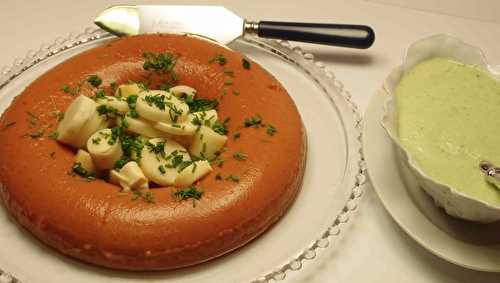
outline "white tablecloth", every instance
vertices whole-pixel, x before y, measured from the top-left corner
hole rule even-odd
[[[376,43],[371,49],[362,51],[303,44],[304,49],[315,54],[317,60],[325,62],[353,95],[353,99],[363,112],[374,93],[390,70],[400,62],[406,46],[413,41],[431,34],[448,32],[474,45],[481,46],[492,64],[500,64],[500,1],[491,0],[471,1],[461,0],[425,1],[397,0],[363,1],[358,0],[344,1],[325,0],[223,1],[180,1],[143,1],[142,3],[170,4],[178,3],[201,4],[222,4],[247,19],[356,23],[371,25],[377,33]],[[369,184],[359,212],[343,238],[326,257],[317,264],[306,266],[309,275],[301,280],[309,282],[500,282],[500,275],[471,271],[450,264],[434,256],[419,246],[399,228],[384,209]],[[11,63],[15,58],[22,57],[31,49],[36,49],[44,42],[49,42],[58,37],[81,31],[92,24],[92,20],[104,7],[124,2],[95,0],[77,1],[37,1],[1,0],[0,5],[0,67]]]

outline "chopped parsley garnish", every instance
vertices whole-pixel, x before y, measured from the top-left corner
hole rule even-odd
[[[174,192],[172,196],[180,201],[188,200],[189,199],[193,199],[193,207],[195,207],[195,200],[200,200],[202,197],[204,193],[202,190],[198,190],[197,186],[192,185],[191,187],[184,189],[179,189],[175,192]]]
[[[112,82],[110,82],[110,87],[112,92],[115,93],[117,88],[118,88],[118,84],[114,81]]]
[[[250,61],[245,58],[242,59],[242,64],[243,68],[249,70],[251,67]]]
[[[239,96],[240,94],[240,92],[238,91],[233,90],[232,93],[234,96]]]
[[[134,191],[133,194],[132,199],[133,201],[137,200],[142,197],[142,192],[140,191]]]
[[[243,161],[247,159],[247,155],[245,153],[241,152],[235,152],[233,155],[234,158],[240,161]]]
[[[34,114],[28,111],[27,113],[29,117],[28,122],[32,125],[30,126],[35,126],[37,125],[39,120],[38,116],[37,116]]]
[[[182,109],[178,109],[175,105],[171,104],[173,105],[169,105],[169,117],[172,122],[176,123],[178,119],[178,117],[182,115],[183,111]]]
[[[141,191],[134,191],[133,193],[132,200],[135,201],[139,199],[140,198],[142,198],[144,202],[149,203],[153,203],[155,202],[153,193],[150,191],[143,192]]]
[[[216,157],[220,156],[220,155],[228,150],[228,149],[227,147],[223,147],[223,148],[219,150],[214,152],[214,154]]]
[[[198,166],[193,161],[189,161],[185,160],[187,161],[182,161],[178,166],[178,171],[179,173],[192,164],[194,164],[193,167],[194,167]],[[194,174],[194,171],[193,172]]]
[[[139,114],[138,113],[135,109],[131,109],[129,113],[127,114],[132,118],[139,118]]]
[[[99,135],[105,138],[106,139],[107,139],[112,135],[105,132],[99,132]]]
[[[34,139],[42,137],[44,134],[45,130],[44,128],[40,128],[38,129],[33,132],[29,134],[30,137]]]
[[[32,132],[25,135],[23,136],[27,137],[28,136],[34,139],[41,138],[44,134],[46,130],[46,129],[50,127],[50,125],[44,125],[40,124],[40,122],[39,117],[29,111],[25,113],[27,113],[29,117],[28,118],[28,124],[29,122],[31,128],[35,128],[36,129]]]
[[[208,127],[210,126],[212,122],[210,122],[216,118],[214,117],[216,116],[212,115],[209,117],[207,117],[207,113],[205,112],[198,112],[200,113],[196,113],[193,115],[194,117],[191,121],[192,124],[197,126],[201,126],[204,125]],[[201,136],[200,139],[202,139]]]
[[[225,86],[229,86],[233,84],[232,80],[226,80],[224,83]]]
[[[255,116],[250,118],[245,118],[244,123],[244,125],[246,128],[251,127],[257,128],[264,127],[266,128],[266,133],[270,136],[274,136],[277,132],[277,130],[275,126],[271,124],[264,124],[261,117],[258,115]]]
[[[99,89],[96,93],[94,97],[95,100],[104,98],[106,97],[105,92],[103,89]]]
[[[120,169],[124,167],[130,160],[130,158],[124,155],[125,156],[123,156],[115,162],[114,167],[114,169]]]
[[[221,173],[217,173],[215,176],[215,179],[218,180],[222,180],[222,176]]]
[[[88,181],[92,181],[96,179],[96,173],[94,172],[90,172],[85,169],[80,162],[76,162],[78,163],[74,163],[71,169],[71,173],[76,174],[84,178]]]
[[[217,121],[213,124],[212,129],[217,133],[223,135],[227,135],[228,132],[227,125],[230,120],[230,117],[228,117],[222,122],[224,123],[221,123]]]
[[[155,95],[147,95],[143,98],[142,99],[150,106],[154,105],[155,106],[159,109],[161,110],[165,110],[166,108],[166,106],[165,95],[157,94]]]
[[[143,56],[145,60],[143,64],[144,70],[152,70],[158,73],[167,73],[172,71],[175,65],[176,61],[173,55],[169,52],[161,53],[156,54],[151,52],[144,52]]]
[[[135,159],[140,159],[141,157],[141,152],[144,146],[144,144],[142,140],[138,137],[136,137],[128,135],[123,134],[120,138],[121,145],[124,156],[129,157],[127,158],[132,159],[132,155],[135,154]]]
[[[179,154],[177,150],[174,150],[169,157],[172,157],[170,158],[171,162],[170,167],[175,168],[176,168],[182,164],[183,162],[183,155]]]
[[[100,114],[98,115],[115,116],[119,114],[119,113],[117,109],[113,107],[104,105],[100,105],[96,107],[96,111]]]
[[[244,126],[248,128],[249,127],[259,128],[262,124],[262,118],[258,115],[255,116],[250,118],[245,118],[244,122]]]
[[[159,142],[155,144],[152,144],[152,143],[148,141],[145,145],[147,146],[149,151],[155,154],[157,157],[158,159],[158,156],[163,157],[161,158],[166,159],[165,148],[165,142]]]
[[[234,71],[226,68],[225,70],[224,68],[224,73],[229,76],[232,77],[234,77]]]
[[[87,77],[87,82],[89,82],[92,86],[97,87],[102,84],[102,80],[99,76],[95,75],[91,75]]]
[[[138,97],[138,95],[131,95],[127,97],[126,101],[130,109],[129,116],[133,118],[138,118],[139,116],[139,115],[136,110],[136,104]]]
[[[100,144],[101,140],[101,138],[99,137],[95,138],[93,138],[92,141],[92,143],[97,145]]]
[[[240,132],[237,132],[233,134],[233,139],[235,140],[240,138],[241,136]]]
[[[114,163],[114,169],[120,169],[126,164],[131,161],[134,154],[135,159],[137,160],[141,158],[141,151],[144,146],[140,138],[132,136],[125,134],[121,130],[117,130],[115,135],[119,136],[123,153],[122,157]],[[113,133],[112,136],[113,138]]]
[[[54,111],[53,114],[57,119],[58,122],[62,121],[64,118],[64,112],[60,111]]]
[[[158,168],[158,170],[159,170],[161,174],[165,174],[166,172],[165,166],[164,165],[160,165]]]
[[[232,175],[230,175],[224,179],[231,181],[236,182],[236,183],[240,181],[240,178],[238,176],[234,175],[230,174]]]
[[[54,96],[49,96],[53,109],[54,110],[50,113],[52,116],[57,118],[57,121],[61,121],[64,117],[64,112],[58,110],[57,105],[53,97]]]
[[[68,85],[65,85],[60,89],[64,92],[69,94],[73,96],[79,93],[81,88],[81,83],[72,88]]]
[[[48,138],[53,139],[57,139],[59,135],[60,134],[56,131],[51,132],[48,136]]]
[[[221,156],[223,152],[227,151],[227,149],[226,147],[222,148],[222,149],[215,152],[214,153],[215,156],[212,159],[208,160],[210,163],[211,164],[217,165],[218,167],[222,167],[225,161]],[[206,159],[205,157],[204,159]]]
[[[127,119],[125,117],[121,119],[121,125],[123,128],[127,128],[129,127],[129,123]]]
[[[169,90],[172,86],[169,84],[164,83],[159,85],[159,89],[165,91],[169,91]]]
[[[92,175],[90,175],[85,178],[87,182],[88,181],[89,182],[97,180],[96,179],[96,177]]]
[[[145,83],[139,82],[137,83],[136,83],[138,87],[144,91],[149,91],[149,85]]]
[[[147,203],[152,203],[156,202],[154,200],[154,196],[152,192],[150,191],[145,192],[142,196],[143,198],[143,200]]]
[[[128,105],[131,109],[135,109],[136,108],[136,104],[138,96],[139,95],[131,95],[127,97],[126,101]]]
[[[30,137],[34,139],[40,138],[43,137],[43,136],[47,129],[48,129],[53,126],[50,124],[44,124],[40,121],[39,117],[32,113],[28,111],[29,112],[25,112],[29,115],[27,120],[29,124],[29,127],[33,129],[33,131],[22,136],[25,137]],[[14,125],[15,124],[11,124],[10,126]]]
[[[108,140],[108,144],[110,145],[114,145],[117,141],[119,139],[123,136],[123,131],[122,127],[115,127],[111,129],[111,136]]]
[[[219,54],[209,60],[210,65],[211,64],[215,62],[219,64],[221,66],[225,65],[227,63],[227,59],[221,54]]]
[[[15,120],[14,122],[7,123],[3,128],[4,129],[6,129],[15,125],[16,124]]]
[[[222,167],[225,161],[224,159],[220,157],[217,157],[215,158],[211,160],[210,159],[210,164],[214,164],[218,166],[218,167]]]
[[[276,134],[277,130],[273,125],[268,125],[268,127],[266,131],[266,133],[270,136],[274,136]]]
[[[220,102],[216,99],[206,99],[200,98],[200,99],[189,97],[185,100],[188,105],[190,110],[190,112],[195,112],[206,111],[214,109],[216,109]]]
[[[71,89],[68,85],[64,85],[61,89],[63,92],[67,93],[71,93]]]

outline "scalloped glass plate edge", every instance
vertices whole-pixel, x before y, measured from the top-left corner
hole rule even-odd
[[[242,39],[251,44],[255,45],[280,57],[296,66],[316,83],[343,115],[345,125],[350,125],[353,129],[351,133],[346,132],[348,153],[347,167],[352,167],[356,169],[347,172],[343,179],[341,186],[352,186],[350,194],[343,207],[326,230],[321,232],[319,238],[313,241],[299,253],[291,257],[288,261],[253,280],[252,283],[261,283],[284,280],[290,272],[300,271],[305,261],[313,260],[324,250],[330,246],[332,241],[340,236],[347,226],[357,210],[364,191],[363,185],[366,181],[366,167],[361,147],[362,131],[362,118],[355,103],[351,101],[351,94],[345,89],[343,85],[326,66],[324,63],[314,60],[314,55],[303,51],[300,47],[293,47],[288,41],[274,40],[269,40],[246,36]],[[30,50],[24,58],[15,59],[13,65],[0,68],[0,90],[24,72],[55,55],[88,42],[112,37],[112,35],[100,29],[88,28],[82,33],[72,34],[65,38],[57,38],[52,44],[44,44],[37,50]],[[16,277],[0,267],[0,283],[22,283]],[[334,101],[333,95],[339,95],[344,105],[338,105]]]

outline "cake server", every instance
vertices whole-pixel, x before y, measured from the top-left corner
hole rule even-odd
[[[211,39],[223,44],[227,44],[237,38],[245,34],[251,34],[266,38],[271,38],[312,43],[353,48],[366,49],[373,44],[375,37],[374,31],[368,26],[360,25],[309,23],[262,21],[258,22],[245,20],[223,7],[219,6],[190,6],[168,5],[140,5],[136,6],[118,5],[105,10],[95,19],[94,24],[118,36],[160,32],[164,33],[193,34]]]

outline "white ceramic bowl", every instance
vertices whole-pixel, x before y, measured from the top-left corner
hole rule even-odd
[[[464,63],[481,67],[487,70],[495,77],[500,79],[500,74],[494,70],[494,68],[488,65],[482,51],[478,48],[467,44],[456,38],[447,35],[439,34],[418,41],[414,43],[408,48],[403,64],[393,70],[384,82],[383,91],[388,95],[385,102],[384,115],[382,121],[382,125],[392,140],[398,152],[398,155],[403,166],[407,166],[417,179],[420,187],[432,197],[437,205],[443,208],[450,215],[472,221],[486,223],[492,222],[500,220],[500,207],[489,204],[481,200],[470,197],[455,189],[447,185],[438,182],[429,177],[419,166],[409,153],[403,147],[400,142],[397,130],[397,116],[395,98],[395,89],[405,72],[411,69],[420,62],[435,57],[441,57],[453,59]]]

